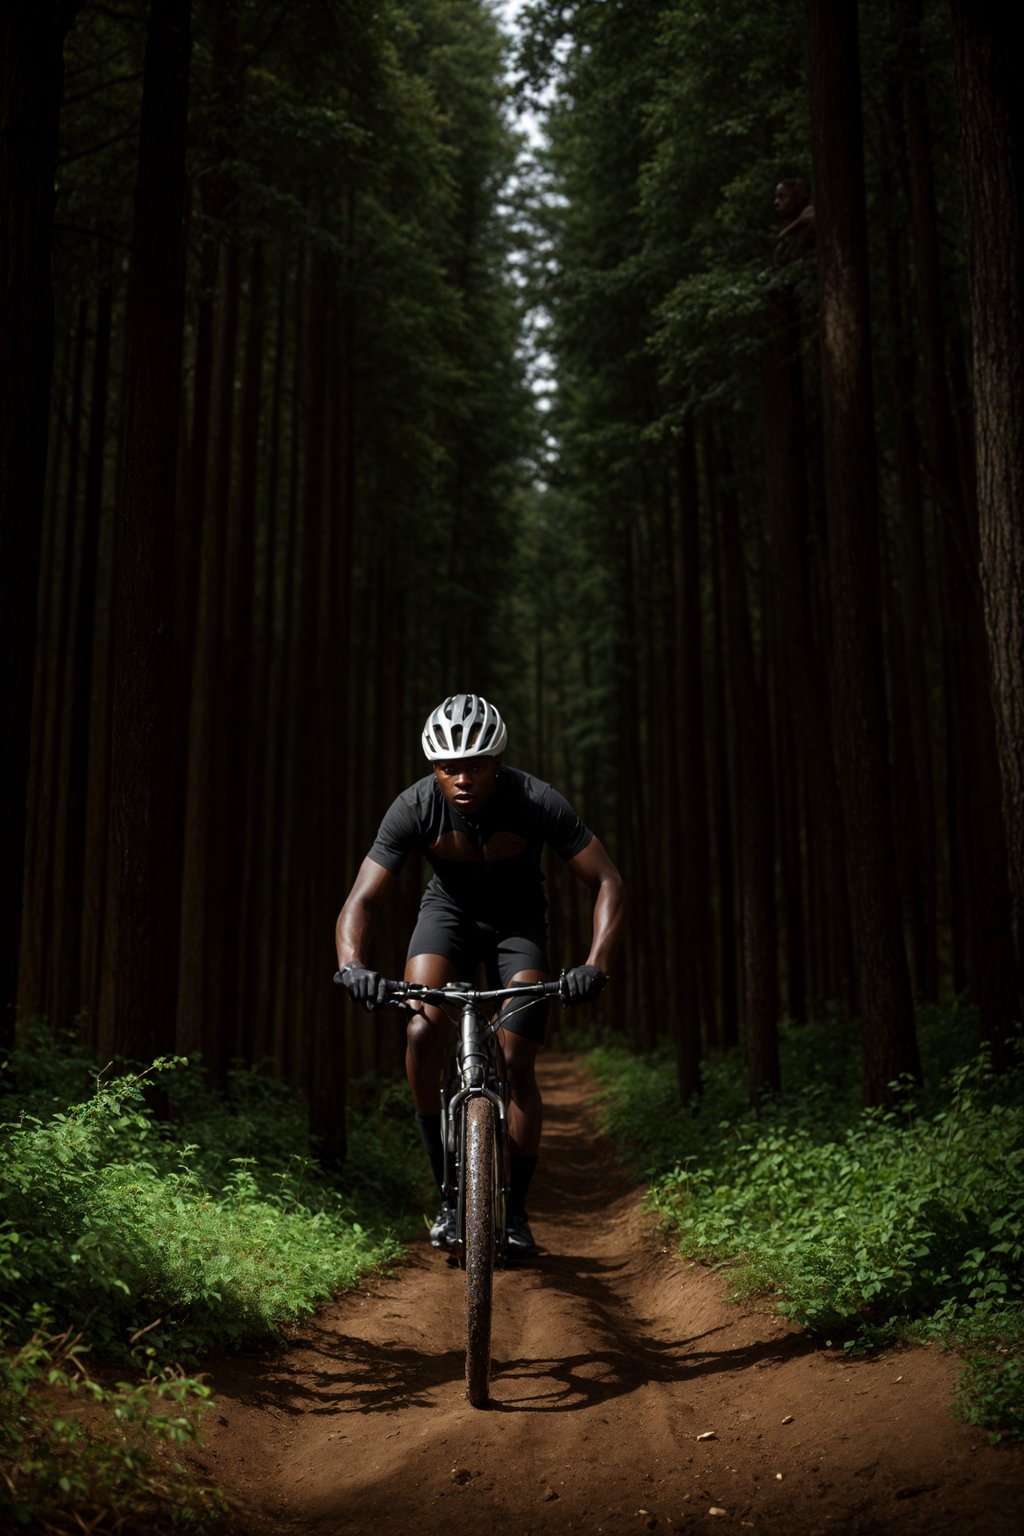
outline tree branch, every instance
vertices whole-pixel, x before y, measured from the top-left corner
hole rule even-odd
[[[100,152],[106,148],[138,134],[138,123],[136,119],[130,127],[103,141],[86,149],[67,155],[61,156],[58,161],[58,168],[78,160]]]

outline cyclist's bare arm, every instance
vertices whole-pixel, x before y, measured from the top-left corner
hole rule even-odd
[[[610,974],[612,958],[619,939],[624,918],[625,896],[622,878],[608,853],[598,837],[594,836],[584,849],[568,861],[569,867],[577,877],[595,893],[591,948],[586,963],[605,973]]]
[[[350,892],[338,917],[336,925],[336,941],[339,970],[347,965],[362,966],[372,932],[374,914],[390,892],[396,881],[395,875],[367,857],[362,862]]]

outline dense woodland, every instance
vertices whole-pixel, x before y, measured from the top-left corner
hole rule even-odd
[[[345,1074],[396,1063],[401,1029],[355,1021],[332,994],[332,921],[385,806],[423,768],[417,739],[424,714],[446,693],[471,688],[497,700],[510,722],[510,759],[564,788],[621,865],[631,897],[632,929],[602,1012],[637,1047],[672,1037],[683,1098],[698,1092],[702,1057],[741,1044],[752,1101],[779,1086],[779,1019],[860,1019],[866,1101],[919,1070],[913,1001],[967,991],[1001,1060],[1019,1019],[1024,850],[1024,315],[1020,93],[1012,94],[1008,24],[987,0],[815,0],[766,6],[743,0],[531,0],[510,37],[495,6],[469,0],[13,0],[0,17],[0,571],[3,631],[3,1002],[6,1040],[21,1019],[79,1020],[103,1058],[194,1052],[219,1076],[234,1058],[264,1062],[305,1091],[330,1156],[342,1154]],[[555,963],[584,958],[587,893],[550,870]],[[396,973],[419,887],[411,872],[376,941],[380,968]],[[543,143],[532,147],[515,125],[514,104],[541,112]]]

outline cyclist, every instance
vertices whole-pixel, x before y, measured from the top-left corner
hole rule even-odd
[[[365,963],[375,911],[391,890],[410,852],[419,848],[434,868],[408,948],[405,979],[434,987],[470,979],[481,962],[492,986],[549,980],[541,852],[547,842],[594,893],[592,941],[586,962],[565,973],[565,1001],[571,1004],[594,999],[605,986],[622,921],[624,884],[609,854],[561,794],[547,784],[502,762],[508,732],[498,710],[479,694],[452,695],[430,713],[422,733],[422,747],[432,771],[398,795],[386,813],[336,922],[338,964],[348,994],[371,1012],[384,1004],[384,979]],[[508,1078],[511,1168],[508,1219],[510,1253],[522,1257],[537,1251],[527,1218],[526,1197],[537,1162],[542,1128],[542,1106],[534,1065],[545,1035],[546,1005],[540,998],[524,1006],[511,1004],[509,1021],[499,1035]],[[407,1025],[406,1070],[420,1133],[439,1190],[444,1174],[438,1098],[448,1064],[450,1026],[437,1008],[418,1007]],[[430,1232],[434,1247],[449,1248],[454,1236],[454,1208],[443,1200]]]

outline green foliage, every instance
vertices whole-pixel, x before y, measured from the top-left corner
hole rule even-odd
[[[124,1355],[141,1329],[163,1359],[197,1355],[221,1345],[268,1339],[365,1270],[395,1257],[399,1245],[384,1225],[408,1198],[416,1177],[407,1135],[379,1116],[353,1128],[353,1157],[340,1184],[326,1177],[313,1160],[299,1109],[284,1086],[249,1071],[235,1072],[227,1099],[210,1091],[196,1069],[157,1062],[175,1120],[158,1122],[145,1101],[150,1075],[130,1073],[103,1084],[71,1106],[40,1113],[39,1090],[30,1090],[35,1109],[4,1125],[0,1192],[6,1217],[0,1229],[0,1313],[18,1328],[42,1296],[60,1322],[84,1331],[95,1348]]]
[[[961,1382],[958,1403],[959,1412],[969,1422],[994,1431],[993,1440],[1008,1437],[1024,1438],[1024,1361],[1020,1354],[1010,1355],[1008,1346],[1001,1346],[1001,1353],[979,1353],[968,1359]],[[1024,1319],[1018,1319],[1017,1330],[1018,1341],[1024,1334]]]
[[[197,1356],[226,1345],[267,1341],[369,1268],[395,1259],[401,1249],[390,1229],[417,1190],[422,1160],[404,1098],[370,1080],[354,1086],[349,1158],[340,1179],[325,1174],[312,1155],[304,1114],[288,1087],[249,1068],[231,1072],[226,1095],[213,1089],[198,1066],[168,1059],[104,1082],[72,1033],[54,1034],[39,1024],[26,1030],[5,1064],[0,1095],[0,1323],[5,1344],[0,1357],[0,1505],[16,1529],[63,1532],[81,1515],[95,1531],[151,1531],[155,1507],[183,1528],[201,1530],[219,1519],[222,1501],[176,1459],[181,1447],[194,1439],[208,1389],[167,1362]],[[111,1387],[94,1380],[83,1363],[84,1339],[91,1350],[128,1362],[141,1379]],[[157,1119],[149,1102],[157,1090],[166,1119]]]
[[[78,1028],[54,1030],[45,1019],[19,1020],[16,1043],[6,1054],[0,1066],[0,1121],[18,1115],[32,1115],[45,1118],[60,1109],[89,1097],[95,1089],[97,1077],[95,1055],[82,1041]]]
[[[597,1052],[591,1059],[603,1090],[605,1124],[652,1181],[649,1203],[678,1234],[683,1253],[733,1266],[737,1291],[775,1295],[784,1313],[819,1333],[842,1336],[853,1349],[908,1331],[988,1352],[969,1367],[963,1388],[974,1422],[1020,1428],[1020,1350],[1024,1340],[1024,1241],[1019,1224],[1024,1202],[1024,1067],[997,1076],[985,1049],[953,1069],[927,1098],[906,1085],[895,1109],[863,1110],[855,1103],[849,1085],[856,1082],[854,1034],[831,1021],[828,1025],[788,1027],[783,1039],[783,1073],[790,1092],[755,1114],[745,1104],[742,1064],[734,1058],[706,1063],[703,1102],[680,1110],[668,1056],[638,1061],[616,1051]],[[920,1022],[925,1051],[942,1060],[970,1017],[955,1007],[944,1015],[933,1009]]]
[[[36,1312],[31,1336],[17,1348],[0,1348],[0,1455],[7,1470],[0,1477],[0,1517],[6,1529],[52,1533],[88,1530],[99,1536],[115,1532],[150,1533],[157,1517],[185,1530],[202,1531],[218,1524],[225,1507],[222,1498],[178,1458],[182,1448],[197,1441],[200,1418],[209,1401],[209,1388],[176,1370],[150,1368],[141,1380],[106,1386],[93,1378],[83,1361],[81,1341],[68,1332],[59,1335],[46,1331],[45,1318]]]

